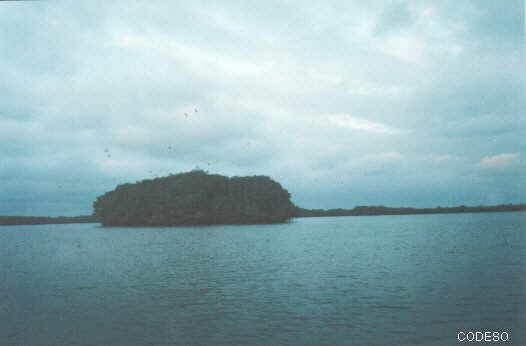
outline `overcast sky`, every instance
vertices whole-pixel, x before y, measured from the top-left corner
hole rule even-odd
[[[92,200],[119,184],[199,168],[228,175],[270,175],[290,191],[294,203],[307,208],[351,208],[357,205],[375,205],[428,207],[526,202],[526,138],[524,71],[524,9],[523,0],[379,1],[170,1],[1,2],[0,11],[0,215],[67,215],[90,214]]]

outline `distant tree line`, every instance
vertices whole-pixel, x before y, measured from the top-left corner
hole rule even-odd
[[[428,214],[525,211],[526,204],[507,204],[491,206],[467,206],[424,208],[372,206],[358,206],[352,209],[307,209],[295,206],[291,201],[289,192],[277,182],[266,176],[230,177],[208,173],[200,169],[160,178],[142,180],[133,184],[118,185],[114,190],[99,196],[93,204],[94,213],[90,216],[64,217],[44,217],[0,216],[0,225],[26,225],[100,222],[106,226],[161,226],[184,225],[235,224],[281,223],[295,217],[352,216],[383,215]]]
[[[421,214],[434,214],[457,213],[495,212],[526,211],[526,204],[502,204],[504,205],[488,206],[465,206],[447,207],[425,208],[394,207],[376,206],[358,206],[352,209],[311,209],[307,209],[296,207],[294,215],[296,217],[311,217],[334,216],[356,216],[379,215],[398,215]]]
[[[231,178],[198,170],[172,175],[165,177],[145,180],[132,184],[123,184],[97,198],[93,204],[95,217],[106,226],[153,226],[229,224],[276,223],[284,222],[293,216],[295,207],[290,200],[290,194],[278,183],[266,176],[236,177]]]
[[[90,216],[60,217],[42,217],[20,216],[0,216],[0,225],[27,225],[50,224],[59,224],[82,223],[90,223],[99,222],[94,216]]]

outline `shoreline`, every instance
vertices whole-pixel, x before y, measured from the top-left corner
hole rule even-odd
[[[415,215],[438,214],[486,213],[497,212],[522,212],[526,211],[526,203],[522,204],[511,204],[491,206],[480,206],[472,207],[466,206],[448,207],[426,208],[420,208],[398,207],[398,208],[379,206],[359,206],[352,209],[310,209],[298,208],[292,218],[319,217],[350,216],[371,216],[394,215]],[[65,217],[63,216],[55,217],[33,216],[0,216],[0,226],[36,225],[55,224],[102,223],[96,217],[90,215],[84,216]]]
[[[469,213],[498,212],[509,212],[526,211],[526,203],[521,204],[510,204],[490,206],[465,206],[447,207],[425,208],[397,207],[373,206],[359,206],[352,209],[309,209],[298,208],[295,217],[315,217],[338,216],[364,216],[387,215],[408,215],[431,214],[446,214]]]
[[[66,217],[62,216],[56,217],[29,216],[0,216],[0,226],[32,225],[57,224],[89,223],[96,223],[101,222],[92,216],[84,216]]]

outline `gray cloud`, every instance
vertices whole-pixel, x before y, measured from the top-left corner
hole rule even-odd
[[[292,1],[202,3],[91,2],[73,6],[65,2],[24,2],[0,4],[0,67],[3,73],[0,79],[0,175],[1,179],[0,214],[52,215],[90,213],[92,199],[119,184],[199,167],[226,175],[268,174],[280,181],[292,193],[294,201],[303,207],[352,207],[359,204],[378,204],[423,206],[520,202],[524,201],[524,160],[526,153],[524,111],[524,16],[523,1],[499,3],[492,1],[391,1],[334,1],[309,5]]]

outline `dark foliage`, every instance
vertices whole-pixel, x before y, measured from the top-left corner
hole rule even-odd
[[[382,206],[358,206],[352,209],[331,209],[327,210],[323,209],[312,209],[296,208],[294,215],[296,217],[308,217],[331,216],[356,216],[379,215],[395,215],[418,214],[431,214],[454,213],[496,212],[522,211],[526,211],[526,204],[519,204],[515,205],[511,204],[504,204],[506,205],[486,206],[478,206],[470,207],[466,206],[448,207],[424,208],[416,208],[400,207],[394,208]]]
[[[190,172],[173,175],[166,177],[140,181],[134,184],[126,184],[120,185],[114,190],[98,197],[94,204],[94,215],[106,226],[157,226],[180,225],[235,224],[270,223],[284,222],[293,216],[294,206],[290,200],[290,195],[280,184],[265,176],[239,177],[229,177],[213,174],[209,174],[201,170],[195,170]]]
[[[60,217],[39,217],[17,216],[0,216],[0,225],[27,225],[50,224],[59,224],[82,223],[92,223],[99,222],[96,218],[92,216]]]

